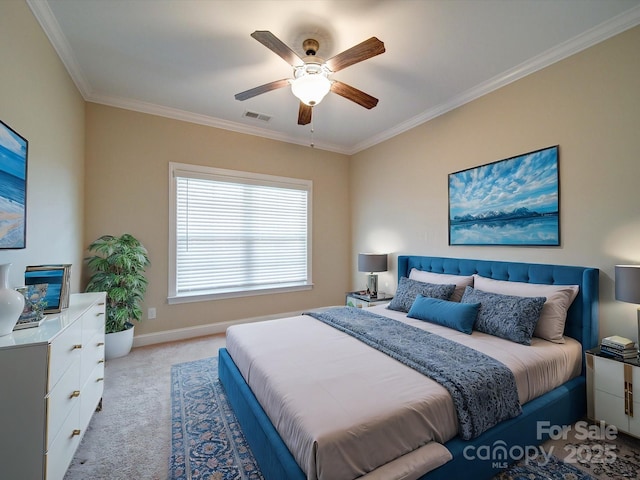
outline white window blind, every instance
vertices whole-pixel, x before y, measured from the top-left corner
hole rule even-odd
[[[175,281],[170,287],[169,297],[230,296],[261,293],[310,285],[310,181],[193,166],[172,163],[173,196],[175,201],[173,215]]]

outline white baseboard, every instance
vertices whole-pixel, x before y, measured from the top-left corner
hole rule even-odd
[[[143,334],[134,336],[133,347],[138,347],[174,341],[182,340],[204,336],[224,333],[228,327],[238,324],[263,321],[300,315],[303,312],[300,311],[236,320],[225,322],[208,324],[206,325],[168,330],[154,333]]]

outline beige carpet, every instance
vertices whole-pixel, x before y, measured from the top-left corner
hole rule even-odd
[[[105,367],[105,389],[103,397],[103,409],[95,414],[64,480],[166,480],[168,476],[168,464],[171,451],[171,365],[217,355],[218,349],[226,344],[224,334],[134,349],[128,356],[108,361]],[[604,441],[597,439],[589,441],[570,435],[564,440],[550,441],[544,444],[545,452],[551,452],[559,458],[574,457],[571,463],[600,480],[640,478],[640,440],[620,434],[615,440]],[[614,462],[608,461],[613,453]]]
[[[170,406],[171,392],[170,371],[173,364],[216,356],[219,348],[225,345],[224,334],[133,349],[128,356],[108,361],[105,366],[105,388],[103,396],[103,410],[95,413],[64,480],[166,480],[168,476],[168,465],[171,449],[171,415]]]

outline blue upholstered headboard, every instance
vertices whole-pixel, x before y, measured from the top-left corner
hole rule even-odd
[[[463,275],[478,274],[492,279],[540,284],[579,285],[580,289],[578,294],[568,312],[564,334],[580,341],[584,350],[596,347],[598,343],[599,270],[595,268],[571,266],[536,264],[483,260],[464,259],[422,256],[403,256],[398,256],[398,279],[404,276],[408,277],[412,268],[430,272]]]

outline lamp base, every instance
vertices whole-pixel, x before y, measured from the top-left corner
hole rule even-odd
[[[638,308],[637,313],[637,320],[638,336],[638,340],[636,344],[637,349],[638,357],[640,357],[640,308]]]
[[[368,295],[372,298],[377,298],[378,284],[378,275],[372,273],[368,275],[367,280],[367,291]],[[640,318],[640,309],[639,311],[639,320]]]

